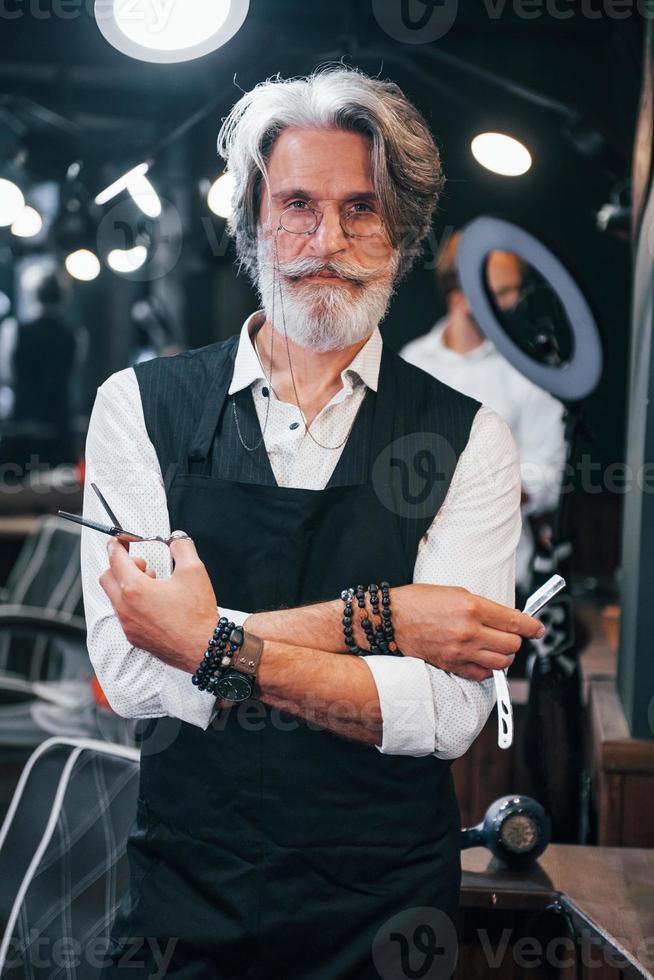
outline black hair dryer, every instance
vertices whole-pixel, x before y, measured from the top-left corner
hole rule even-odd
[[[511,867],[525,867],[535,862],[545,850],[551,840],[551,821],[541,805],[535,800],[525,795],[509,795],[496,800],[488,809],[482,822],[476,826],[461,831],[461,849],[482,846],[487,848],[501,861]]]

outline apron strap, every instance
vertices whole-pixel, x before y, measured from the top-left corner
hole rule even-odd
[[[396,387],[396,377],[392,367],[392,355],[384,343],[382,351],[377,392],[375,396],[375,405],[372,437],[370,442],[369,469],[370,475],[375,462],[379,455],[395,438],[398,408],[395,397]]]
[[[233,373],[237,345],[233,345],[229,355],[219,367],[210,383],[201,416],[188,448],[187,461],[188,472],[210,472],[210,453],[211,447]]]

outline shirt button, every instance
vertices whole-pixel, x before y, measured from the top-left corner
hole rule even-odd
[[[289,429],[294,430],[298,428],[299,428],[300,423],[296,421],[297,422],[294,422],[289,425]]]
[[[264,386],[261,391],[261,393],[264,398],[268,398],[270,393],[268,388]]]

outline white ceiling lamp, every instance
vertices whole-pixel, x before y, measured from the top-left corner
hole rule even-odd
[[[158,217],[161,212],[161,203],[156,191],[146,175],[151,165],[147,162],[143,162],[126,172],[100,192],[94,199],[94,203],[101,206],[107,203],[124,191],[128,192],[134,201],[148,217]]]
[[[102,206],[126,190],[143,213],[150,217],[155,218],[161,214],[162,206],[156,190],[146,175],[151,165],[147,162],[143,162],[125,173],[99,193],[94,200],[94,204]]]
[[[29,205],[25,205],[23,209],[11,225],[11,231],[15,236],[23,238],[29,238],[38,235],[44,225],[41,216],[37,210]]]
[[[87,249],[82,248],[70,253],[66,258],[64,263],[67,271],[74,279],[86,282],[94,280],[99,275],[101,268],[100,262],[98,258],[94,253]]]
[[[188,61],[205,55],[224,45],[241,27],[248,13],[249,0],[169,0],[165,3],[154,4],[151,0],[95,0],[94,13],[99,29],[107,41],[124,55],[141,60],[156,63],[168,63]]]
[[[133,200],[144,214],[149,217],[154,218],[158,217],[161,213],[162,207],[159,197],[154,187],[148,177],[143,174],[137,174],[128,184],[127,189]]]
[[[148,252],[146,247],[142,245],[137,245],[130,249],[112,249],[107,256],[107,263],[112,270],[121,274],[128,274],[136,271],[144,264],[147,258]]]
[[[0,227],[10,226],[17,218],[25,206],[25,202],[23,194],[19,187],[11,180],[0,178]]]
[[[493,132],[487,132],[478,135],[471,141],[471,150],[474,157],[483,167],[495,173],[505,176],[520,176],[524,174],[532,167],[532,157],[526,147],[516,139],[505,134]]]
[[[95,197],[94,203],[101,206],[107,203],[123,191],[128,189],[131,182],[136,182],[149,171],[149,162],[144,162],[139,164],[122,175],[103,190]]]
[[[207,194],[207,204],[211,211],[219,217],[228,218],[232,215],[232,198],[235,185],[234,175],[227,171],[213,182]]]

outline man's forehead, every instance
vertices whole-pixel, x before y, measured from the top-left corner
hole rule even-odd
[[[275,197],[281,193],[300,190],[310,197],[333,196],[325,192],[327,187],[337,190],[339,194],[350,193],[370,194],[374,192],[370,163],[369,142],[359,134],[336,130],[320,130],[289,128],[280,134],[273,147],[268,163],[268,170],[271,192]]]

